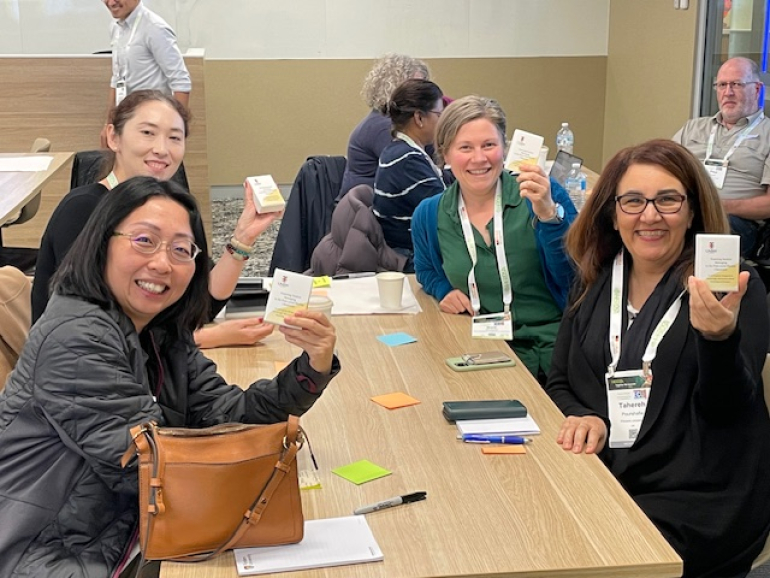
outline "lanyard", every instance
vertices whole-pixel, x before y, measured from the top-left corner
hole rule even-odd
[[[744,129],[739,133],[732,146],[721,160],[726,161],[730,158],[735,151],[746,138],[749,132],[755,128],[764,118],[763,112],[760,112],[758,116]],[[719,123],[714,123],[709,137],[706,154],[706,160],[710,159],[713,151],[713,148]]]
[[[610,322],[609,343],[612,359],[607,371],[610,376],[614,374],[618,363],[621,351],[621,333],[622,317],[621,304],[623,292],[623,252],[622,248],[614,260],[612,274],[612,287],[610,311]],[[651,363],[655,359],[658,347],[660,343],[670,328],[677,316],[681,307],[681,302],[684,292],[683,290],[666,312],[654,330],[642,358],[642,368],[646,378],[651,376]]]
[[[122,71],[119,77],[125,81],[127,77],[128,67],[128,52],[139,24],[143,16],[144,12],[140,11],[133,23],[128,40],[125,45],[122,51],[118,49],[117,38],[115,42],[116,57],[118,60],[118,69]],[[122,67],[120,65],[120,56],[122,52],[124,63]],[[117,28],[119,32],[123,30],[118,24]]]
[[[498,180],[494,203],[494,240],[498,269],[502,286],[504,310],[507,314],[510,310],[510,305],[512,301],[512,291],[507,260],[504,247],[502,201],[502,183]],[[475,241],[472,228],[461,192],[458,192],[458,210],[464,237],[472,265],[468,275],[468,284],[472,307],[475,315],[480,313],[480,299],[475,276],[475,268],[477,261],[477,255]]]
[[[439,179],[443,182],[443,174],[441,170],[437,167],[433,160],[422,147],[421,147],[410,137],[404,133],[400,132],[396,132],[396,138],[398,138],[417,150],[427,159],[431,167]]]

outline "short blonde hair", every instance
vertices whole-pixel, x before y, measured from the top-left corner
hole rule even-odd
[[[370,109],[379,110],[388,103],[395,89],[406,80],[419,75],[426,80],[430,80],[430,73],[426,64],[421,60],[402,54],[388,53],[377,60],[365,79],[361,94]]]
[[[449,104],[444,110],[439,120],[436,131],[435,148],[441,164],[444,162],[446,153],[462,127],[469,122],[482,118],[487,119],[498,128],[504,148],[506,144],[506,118],[505,113],[499,103],[493,99],[476,95],[470,95],[458,99]]]

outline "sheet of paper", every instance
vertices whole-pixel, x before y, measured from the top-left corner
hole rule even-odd
[[[358,485],[383,477],[390,475],[392,472],[381,467],[367,460],[360,460],[360,461],[336,468],[332,470],[333,473]]]
[[[5,156],[0,158],[0,172],[35,172],[47,170],[54,157],[48,156]]]
[[[412,343],[417,342],[416,338],[408,334],[401,332],[396,333],[377,336],[377,339],[383,343],[392,347]]]
[[[505,163],[505,168],[515,173],[520,172],[520,164],[526,164],[537,165],[540,154],[540,150],[544,142],[544,137],[518,129],[515,129],[509,150]]]
[[[479,420],[460,420],[456,421],[456,426],[460,434],[494,434],[517,435],[534,435],[540,433],[540,429],[532,417],[528,416],[521,418],[510,418]]]
[[[402,309],[397,311],[387,310],[380,307],[378,286],[376,276],[347,279],[333,279],[327,296],[334,302],[332,315],[383,314],[416,314],[422,311],[408,282],[405,282],[402,298]]]
[[[239,575],[245,576],[276,572],[280,572],[381,561],[384,557],[372,533],[365,516],[349,516],[345,517],[305,521],[304,539],[298,544],[271,547],[234,549],[236,567]]]
[[[380,405],[388,409],[395,409],[420,404],[420,400],[417,399],[402,392],[396,392],[372,397],[371,400]]]

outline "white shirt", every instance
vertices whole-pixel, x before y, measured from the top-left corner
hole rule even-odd
[[[178,47],[174,31],[161,17],[147,9],[140,1],[133,12],[123,21],[115,21],[112,30],[112,59],[113,71],[110,86],[115,89],[119,79],[125,76],[128,94],[141,89],[156,89],[170,95],[174,92],[191,92],[191,80]]]

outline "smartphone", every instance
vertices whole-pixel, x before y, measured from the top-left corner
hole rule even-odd
[[[455,371],[469,371],[502,367],[510,367],[515,365],[515,361],[508,355],[502,352],[496,351],[491,352],[472,353],[446,359],[447,365]]]
[[[443,415],[448,421],[475,419],[522,418],[527,416],[527,408],[518,400],[508,399],[510,400],[487,400],[465,401],[451,401],[443,402]]]

